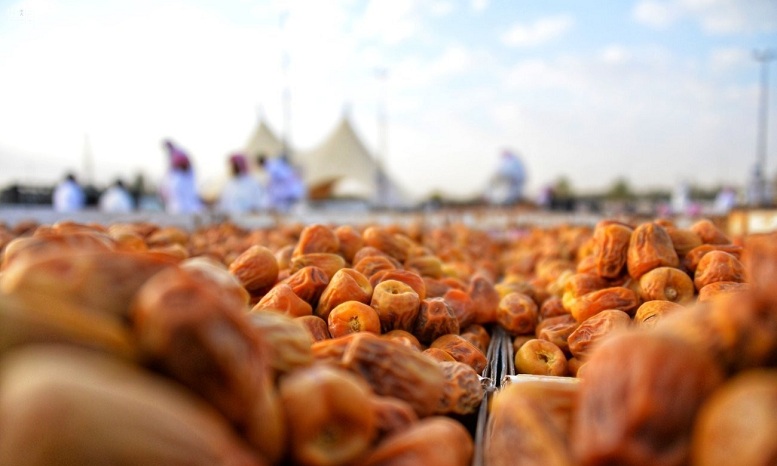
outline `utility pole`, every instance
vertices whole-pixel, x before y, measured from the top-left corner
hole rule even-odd
[[[286,24],[289,14],[289,10],[285,9],[281,12],[280,19],[281,40],[283,44],[282,53],[282,62],[283,88],[282,99],[283,113],[282,148],[283,153],[291,158],[290,152],[291,128],[291,95],[289,74],[290,58],[287,43],[288,41],[286,29]]]
[[[376,68],[375,75],[378,81],[379,95],[377,106],[378,143],[376,160],[378,168],[376,175],[377,198],[376,203],[382,207],[386,207],[388,199],[388,181],[385,173],[385,169],[387,154],[387,120],[386,97],[386,82],[388,73],[386,68]]]
[[[768,97],[769,63],[777,58],[777,54],[774,50],[768,49],[762,50],[754,50],[753,55],[754,59],[760,63],[760,90],[758,110],[758,122],[756,148],[756,165],[754,171],[753,187],[754,193],[751,200],[751,204],[758,206],[762,206],[767,204],[771,204],[771,192],[766,168],[768,117]]]

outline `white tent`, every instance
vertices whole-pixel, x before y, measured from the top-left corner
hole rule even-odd
[[[357,135],[348,118],[344,116],[333,131],[320,145],[308,151],[298,153],[294,158],[302,168],[304,181],[312,198],[344,198],[348,197],[375,200],[378,195],[378,178],[381,168]],[[390,183],[384,172],[384,178]]]
[[[266,123],[264,119],[260,119],[259,123],[246,144],[244,148],[244,154],[250,159],[255,159],[258,155],[262,154],[268,157],[276,157],[283,149],[283,143]]]

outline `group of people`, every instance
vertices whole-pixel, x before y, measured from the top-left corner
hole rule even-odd
[[[251,168],[251,160],[241,153],[235,153],[228,157],[229,176],[216,201],[209,205],[204,202],[198,191],[194,168],[186,152],[170,140],[164,140],[163,146],[168,158],[168,168],[159,186],[158,194],[164,211],[171,214],[187,214],[198,213],[211,209],[219,213],[235,215],[266,211],[281,213],[287,212],[305,196],[305,188],[301,178],[285,153],[271,159],[261,154],[254,160],[255,168]],[[68,173],[55,188],[52,195],[53,208],[59,212],[76,212],[86,208],[87,198],[84,188],[78,181],[74,173]],[[136,201],[120,179],[100,194],[97,204],[99,210],[108,213],[125,213],[137,209]]]
[[[78,181],[74,173],[66,173],[64,178],[54,189],[52,196],[52,204],[55,211],[68,213],[80,211],[86,207],[87,197],[84,189]],[[108,213],[123,213],[130,212],[135,209],[135,201],[121,179],[117,179],[114,183],[101,194],[98,200],[98,210]]]
[[[301,178],[285,154],[270,159],[260,154],[256,159],[256,170],[251,170],[250,161],[244,154],[236,153],[228,157],[229,177],[213,207],[217,212],[234,215],[266,211],[286,213],[305,196],[305,190]],[[184,151],[168,140],[164,144],[169,157],[170,167],[160,187],[160,195],[166,211],[170,213],[196,213],[204,210],[205,206],[197,192],[194,171],[189,158]]]

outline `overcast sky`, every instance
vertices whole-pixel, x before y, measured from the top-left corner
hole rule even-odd
[[[322,142],[348,107],[354,126],[370,150],[380,152],[394,180],[416,196],[439,190],[458,196],[469,196],[486,186],[504,147],[519,153],[528,168],[530,194],[564,176],[576,191],[604,189],[621,176],[637,188],[668,187],[683,181],[709,186],[721,183],[744,185],[755,161],[760,67],[752,51],[777,47],[777,3],[773,0],[608,0],[604,1],[504,0],[268,0],[182,1],[27,0],[0,2],[0,182],[53,183],[69,168],[86,178],[84,151],[92,153],[94,180],[99,186],[119,176],[129,180],[139,171],[156,182],[166,168],[160,140],[171,137],[191,153],[200,182],[224,175],[226,156],[243,147],[262,114],[279,135],[286,133],[293,147],[303,150]],[[771,69],[767,167],[770,178],[777,172],[777,60]],[[285,124],[282,93],[287,84],[291,94],[290,126]],[[381,150],[379,116],[385,107],[385,152]]]

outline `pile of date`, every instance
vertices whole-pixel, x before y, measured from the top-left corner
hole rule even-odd
[[[777,233],[731,238],[716,224],[703,218],[682,229],[668,220],[629,222],[604,220],[594,226],[515,227],[514,234],[495,234],[468,226],[280,224],[271,228],[245,229],[229,222],[188,230],[148,223],[83,224],[74,222],[0,226],[0,465],[266,465],[355,466],[648,465],[777,464]],[[507,341],[511,371],[495,382],[485,379],[496,337]]]

